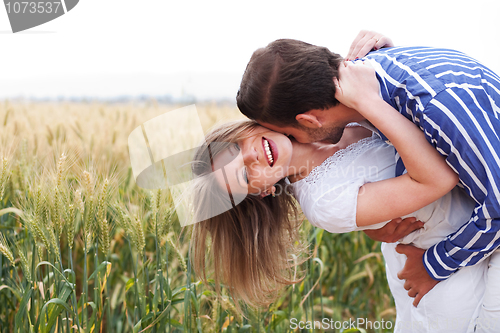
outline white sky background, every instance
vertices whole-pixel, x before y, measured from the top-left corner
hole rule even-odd
[[[398,45],[419,45],[454,48],[469,54],[500,74],[500,0],[430,0],[408,1],[401,0],[315,1],[244,1],[81,0],[75,8],[60,18],[24,32],[12,34],[5,9],[0,8],[0,98],[23,97],[112,97],[120,95],[193,95],[200,99],[225,98],[234,100],[245,67],[253,51],[278,38],[293,38],[328,47],[333,51],[345,56],[351,42],[361,29],[375,30],[388,36]]]

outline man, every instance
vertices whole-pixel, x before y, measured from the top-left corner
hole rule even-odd
[[[407,245],[398,245],[398,251],[408,257],[405,267],[398,276],[406,280],[405,287],[411,297],[415,297],[414,305],[440,281],[446,279],[460,267],[473,265],[490,255],[500,244],[500,111],[500,78],[490,70],[465,54],[452,50],[418,47],[380,49],[367,55],[363,60],[369,62],[376,71],[382,98],[423,130],[429,142],[446,158],[449,165],[459,174],[461,187],[477,202],[474,212],[469,221],[459,230],[426,251]],[[342,75],[344,58],[324,48],[293,40],[278,40],[254,52],[245,72],[237,97],[237,104],[242,113],[269,128],[293,137],[300,142],[328,141],[334,143],[338,142],[346,125],[351,122],[360,122],[370,126],[357,111],[339,103],[335,98],[336,89],[342,89],[333,82]],[[349,57],[358,57],[368,45],[383,46],[384,42],[378,37],[364,38],[352,45]],[[396,176],[401,175],[406,169],[396,154],[397,163]]]

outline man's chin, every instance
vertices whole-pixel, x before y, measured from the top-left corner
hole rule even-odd
[[[321,141],[319,141],[319,143],[326,144],[336,144],[340,141],[338,140],[336,140],[336,141],[332,139],[328,138],[326,139],[325,139]]]
[[[310,142],[317,142],[329,144],[337,144],[340,140],[344,132],[344,128],[334,127],[329,129],[324,128],[314,129],[315,130],[309,129],[307,131]]]
[[[344,131],[343,127],[341,130],[337,129],[334,131],[330,132],[328,136],[319,142],[330,144],[337,144],[341,139]]]

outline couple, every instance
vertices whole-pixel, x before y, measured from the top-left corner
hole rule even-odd
[[[346,232],[365,229],[372,238],[387,241],[404,236],[400,245],[384,243],[382,249],[386,262],[388,282],[396,302],[397,317],[395,332],[496,332],[500,329],[499,260],[500,230],[500,138],[500,78],[473,59],[457,51],[422,47],[382,48],[357,61],[346,61],[328,49],[293,40],[278,40],[254,52],[243,77],[237,99],[239,109],[253,121],[224,124],[207,135],[206,142],[228,142],[236,144],[209,152],[200,148],[197,158],[210,155],[209,163],[198,163],[193,170],[200,175],[223,169],[222,176],[203,186],[194,198],[195,207],[217,205],[221,193],[228,190],[233,195],[249,193],[244,200],[232,209],[194,226],[192,248],[195,267],[203,276],[209,236],[216,282],[223,281],[230,289],[234,297],[251,304],[269,304],[281,286],[294,282],[293,266],[290,262],[291,254],[304,250],[297,245],[296,206],[288,191],[293,193],[309,222],[330,232]],[[384,38],[363,31],[353,44],[349,58],[362,55],[364,49],[381,48]],[[414,219],[424,222],[423,228],[405,235],[422,224]],[[416,217],[399,223],[398,217]]]

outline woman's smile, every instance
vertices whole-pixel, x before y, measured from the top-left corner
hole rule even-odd
[[[267,158],[269,166],[272,167],[277,159],[278,159],[278,149],[276,143],[270,139],[268,139],[264,137],[262,137],[262,143],[265,155]]]

